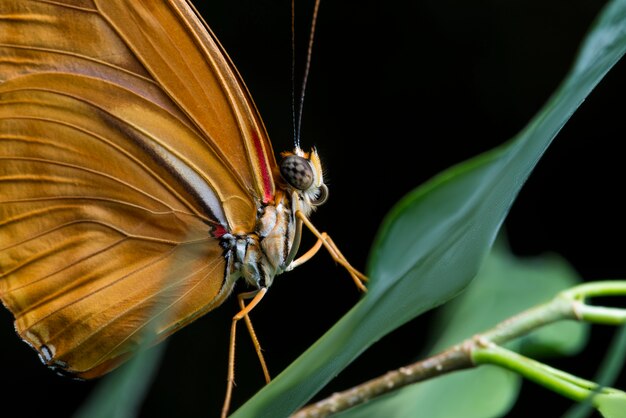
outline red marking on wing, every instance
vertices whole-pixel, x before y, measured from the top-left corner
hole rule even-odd
[[[263,185],[263,203],[269,203],[273,198],[273,180],[267,161],[263,147],[262,143],[256,131],[252,131],[252,137],[253,141],[258,160],[259,167],[261,172],[261,176]]]
[[[212,228],[210,232],[212,236],[216,238],[220,238],[228,232],[224,226],[217,224]]]

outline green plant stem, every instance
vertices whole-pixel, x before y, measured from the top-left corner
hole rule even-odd
[[[478,347],[473,351],[472,355],[475,365],[488,364],[493,364],[516,372],[524,377],[553,391],[578,402],[585,400],[598,388],[597,384],[566,373],[496,345],[491,345],[487,347]]]
[[[614,325],[620,325],[626,323],[626,310],[624,309],[587,305],[584,300],[595,297],[622,296],[626,294],[626,281],[597,281],[583,284],[566,290],[560,293],[556,298],[560,297],[565,300],[574,302],[573,307],[576,315],[576,319],[597,324]]]
[[[571,299],[583,300],[587,298],[602,296],[604,297],[609,296],[622,296],[626,295],[626,281],[620,280],[610,280],[606,281],[595,281],[582,284],[560,292],[560,296]]]
[[[581,305],[577,310],[577,314],[579,315],[581,320],[597,324],[614,325],[614,326],[626,323],[626,310],[617,308],[596,307],[585,305]]]
[[[548,303],[540,305],[530,309],[499,323],[493,328],[478,335],[477,337],[495,344],[502,344],[524,335],[532,331],[548,324],[567,319],[577,320],[578,318],[573,302],[564,298],[557,297]]]
[[[585,303],[586,298],[602,296],[626,296],[626,281],[598,281],[577,286],[560,293],[549,302],[535,307],[523,312],[500,323],[493,328],[477,335],[436,355],[384,375],[308,406],[295,413],[291,418],[325,417],[363,403],[373,398],[408,385],[449,372],[489,363],[498,365],[514,371],[562,395],[577,401],[583,401],[599,389],[597,384],[577,377],[500,347],[500,345],[526,334],[545,325],[562,320],[576,320],[602,324],[617,325],[626,323],[626,309],[591,306]],[[606,389],[600,389],[601,394]]]

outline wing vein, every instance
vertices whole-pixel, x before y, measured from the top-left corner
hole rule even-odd
[[[157,198],[135,186],[119,178],[91,168],[47,159],[30,157],[0,157],[0,161],[4,160],[11,161],[26,161],[36,163],[40,163],[43,165],[51,165],[63,167],[91,174],[98,177],[103,177],[131,190],[147,198],[168,208],[173,212],[173,208],[167,203],[162,200]],[[66,179],[67,184],[78,184],[77,180]],[[6,177],[0,177],[0,181],[5,181]],[[38,179],[43,179],[43,176],[37,175]],[[55,183],[59,183],[60,181],[56,179]],[[8,181],[15,181],[12,179],[8,179]]]
[[[205,278],[210,276],[210,274],[218,263],[217,262],[213,262],[191,273],[169,286],[162,288],[157,294],[159,294],[183,281],[186,281],[188,277],[197,275],[203,270],[208,270],[206,274],[185,292],[173,301],[155,313],[146,321],[140,326],[136,327],[133,331],[107,352],[103,353],[95,363],[97,364],[111,355],[115,350],[141,331],[144,331],[150,322],[168,310],[199,286],[201,282],[205,280]],[[140,300],[126,311],[117,316],[108,323],[110,323],[117,319],[127,312],[131,310],[145,301],[145,297],[144,300]],[[95,332],[88,336],[90,337],[96,333]],[[204,308],[210,309],[210,305]],[[148,333],[152,330],[148,330],[146,332]]]
[[[29,329],[63,309],[76,304],[86,299],[94,293],[101,292],[106,289],[115,285],[122,281],[127,279],[133,275],[138,274],[170,256],[174,253],[179,246],[175,246],[158,257],[153,258],[149,263],[144,264],[114,280],[110,280],[106,285],[100,288],[95,292],[88,293],[72,300],[72,302],[61,307],[49,313],[35,322],[29,325]],[[100,311],[91,313],[88,317],[77,318],[72,322],[81,322],[87,320],[92,316],[100,313]],[[59,329],[55,335],[61,334],[66,329],[72,326],[72,323],[68,323],[63,329]],[[159,292],[178,283],[186,278],[186,275],[185,278],[162,288]],[[74,345],[74,349],[77,348],[89,338],[85,338],[82,342]],[[123,239],[115,243],[115,247],[126,240],[127,239]],[[55,336],[51,335],[49,339],[52,340]],[[91,336],[96,332],[92,332],[87,336]],[[207,265],[202,268],[206,268],[212,264]],[[111,320],[106,322],[109,324],[113,321]],[[129,310],[125,310],[124,313]]]

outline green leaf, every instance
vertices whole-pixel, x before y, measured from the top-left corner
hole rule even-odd
[[[330,330],[282,373],[235,413],[235,417],[285,417],[305,403],[338,373],[373,343],[403,324],[428,310],[445,302],[462,291],[476,274],[512,204],[520,189],[552,140],[601,79],[622,56],[626,48],[626,3],[621,0],[608,3],[585,41],[571,72],[547,103],[522,131],[506,145],[445,171],[401,200],[384,220],[372,250],[368,272],[372,280],[367,295]]]

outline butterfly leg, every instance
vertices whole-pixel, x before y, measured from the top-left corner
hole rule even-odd
[[[271,379],[268,368],[265,361],[260,344],[253,327],[252,322],[247,312],[244,316],[244,319],[257,354],[265,377],[266,383],[270,383]],[[253,300],[247,307],[245,304],[245,299],[249,299],[252,295],[257,297],[260,291],[256,291],[252,292],[243,293],[238,295],[238,300],[241,310],[239,314],[244,311],[256,300]],[[266,292],[268,288],[262,288],[263,296]],[[254,306],[253,306],[246,311],[249,313]],[[262,296],[256,301],[255,305],[259,302]]]
[[[296,210],[297,223],[298,221],[297,230],[301,232],[303,223],[319,240],[305,253],[291,263],[288,268],[288,271],[304,263],[313,257],[323,245],[327,250],[333,259],[341,265],[348,271],[356,285],[359,289],[365,292],[368,290],[363,283],[368,281],[367,277],[352,266],[343,255],[327,233],[319,231],[302,212]]]
[[[241,310],[233,317],[231,326],[228,366],[227,387],[221,418],[227,417],[230,406],[233,388],[235,383],[234,379],[235,371],[235,354],[236,326],[238,321],[244,318],[253,341],[256,350],[260,360],[266,380],[269,384],[270,378],[269,373],[263,356],[259,342],[253,329],[251,321],[248,314],[260,302],[267,292],[267,288],[262,288],[258,290],[239,294],[238,299]],[[244,301],[247,299],[252,299],[246,306]]]

